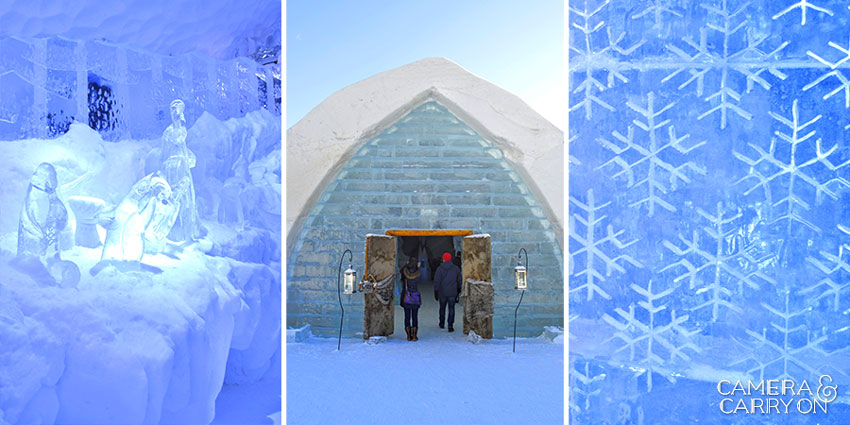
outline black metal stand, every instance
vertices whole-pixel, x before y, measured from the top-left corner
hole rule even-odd
[[[347,248],[343,253],[340,259],[338,271],[338,294],[339,302],[342,313],[340,321],[340,325],[338,341],[338,351],[340,350],[341,344],[341,337],[344,315],[344,310],[341,299],[340,287],[341,269],[342,263],[346,253],[350,254],[349,255],[349,261],[353,261],[352,252]]]
[[[521,297],[517,306],[515,310],[514,331],[513,342],[513,351],[515,354],[516,338],[516,328],[518,308],[519,308],[523,298],[525,290],[522,290]],[[528,267],[528,263],[527,252],[524,248],[520,248],[518,255],[518,260],[520,258],[523,252],[525,252],[525,267],[527,272]]]

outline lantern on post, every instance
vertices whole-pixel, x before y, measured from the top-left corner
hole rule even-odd
[[[527,268],[518,261],[518,265],[514,268],[515,282],[515,289],[525,291],[527,288]],[[527,263],[527,257],[526,260]]]
[[[353,261],[352,252],[348,249],[346,249],[341,256],[338,269],[338,295],[340,307],[342,311],[340,322],[340,325],[338,341],[338,351],[341,346],[341,337],[344,315],[344,310],[341,299],[340,290],[340,280],[342,272],[341,266],[346,253],[349,255],[349,262]],[[354,284],[356,277],[356,272],[350,264],[348,269],[345,272],[345,294],[354,294]]]
[[[523,299],[524,293],[527,289],[527,269],[528,263],[527,252],[524,248],[520,248],[517,258],[517,265],[514,269],[515,283],[515,289],[521,291],[521,296],[515,311],[514,329],[513,348],[513,352],[515,352],[516,340],[516,326],[518,309]],[[520,259],[523,253],[525,253],[524,257],[525,259],[525,263],[524,267],[520,261]]]
[[[344,273],[344,284],[343,282],[344,293],[349,295],[355,293],[356,271],[353,269],[351,263],[348,268]]]

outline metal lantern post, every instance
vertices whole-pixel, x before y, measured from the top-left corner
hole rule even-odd
[[[516,340],[516,326],[518,309],[523,299],[524,293],[527,288],[527,269],[528,263],[527,252],[524,248],[520,248],[517,258],[517,265],[514,269],[515,283],[515,289],[522,291],[520,299],[515,311],[515,313],[513,347],[513,352],[515,352]],[[525,266],[519,260],[524,252]]]
[[[349,254],[349,262],[353,261],[352,252],[347,248],[343,253],[340,259],[338,271],[338,295],[340,306],[342,313],[340,322],[340,326],[338,342],[338,350],[340,350],[341,344],[341,337],[344,315],[344,310],[341,299],[340,288],[340,279],[342,272],[341,266],[346,253]],[[345,272],[345,294],[354,294],[354,283],[356,279],[356,272],[350,264],[348,269]]]

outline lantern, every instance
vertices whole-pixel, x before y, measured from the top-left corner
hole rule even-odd
[[[348,268],[344,273],[344,283],[343,285],[345,294],[355,294],[356,271],[353,269],[351,263]]]
[[[523,299],[524,293],[527,289],[527,270],[528,260],[526,248],[520,248],[517,257],[517,265],[514,269],[515,279],[515,289],[522,291],[519,301],[515,310],[514,333],[513,352],[515,352],[516,342],[516,327],[518,310]],[[523,266],[520,260],[524,255],[525,261],[525,266]]]
[[[349,256],[349,261],[353,261],[353,257],[350,250],[346,249],[340,258],[338,269],[338,295],[341,312],[340,325],[338,341],[338,351],[341,346],[341,337],[344,315],[344,310],[340,293],[340,279],[342,271],[341,267],[344,258],[347,253]],[[356,272],[352,267],[351,262],[344,274],[344,292],[347,294],[354,294],[354,282],[356,278]]]
[[[523,291],[527,289],[527,270],[525,266],[521,265],[518,260],[518,265],[514,268],[515,280],[515,289],[518,290],[523,290]]]

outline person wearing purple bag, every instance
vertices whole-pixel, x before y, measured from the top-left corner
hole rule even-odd
[[[419,268],[415,257],[410,257],[408,263],[402,270],[402,276],[403,284],[400,305],[404,308],[405,320],[405,329],[408,341],[418,341],[417,330],[418,332],[418,311],[421,304],[421,298],[418,290],[418,286],[422,278],[422,274]]]

